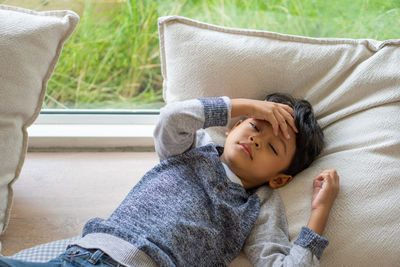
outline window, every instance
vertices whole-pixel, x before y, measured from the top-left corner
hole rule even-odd
[[[37,10],[70,9],[78,13],[81,19],[75,32],[65,45],[61,57],[49,82],[43,109],[154,109],[158,109],[164,105],[162,97],[162,78],[160,68],[157,17],[165,15],[180,15],[207,22],[227,26],[249,28],[316,37],[339,37],[384,39],[397,38],[400,19],[398,0],[376,1],[360,0],[348,1],[344,0],[330,1],[308,0],[209,0],[89,0],[7,0],[2,3],[12,4]]]
[[[79,125],[92,124],[96,121],[103,125],[110,125],[114,119],[123,124],[143,124],[143,120],[137,123],[133,118],[143,116],[149,119],[157,115],[158,111],[164,104],[162,96],[162,79],[160,67],[157,18],[166,15],[179,15],[214,24],[235,27],[248,28],[315,37],[369,38],[381,40],[399,38],[398,29],[400,25],[400,6],[397,0],[376,1],[368,0],[356,0],[352,1],[342,0],[331,1],[309,0],[132,0],[4,0],[0,3],[23,7],[36,10],[71,9],[80,15],[81,19],[74,33],[66,43],[53,75],[49,81],[42,113],[36,124],[56,125],[61,123],[68,124],[72,121]]]

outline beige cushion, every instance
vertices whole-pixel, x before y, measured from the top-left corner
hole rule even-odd
[[[312,194],[312,180],[325,168],[336,168],[341,178],[341,191],[334,205],[324,235],[331,241],[321,259],[321,266],[398,266],[400,251],[400,193],[400,67],[400,40],[387,41],[342,39],[311,38],[260,31],[229,28],[206,24],[180,17],[164,17],[159,20],[162,71],[164,79],[164,99],[169,102],[199,97],[227,95],[232,98],[239,97],[261,99],[267,94],[278,91],[292,94],[310,101],[326,137],[326,145],[320,157],[306,170],[296,176],[293,182],[278,191],[286,207],[291,242],[296,239],[302,226],[307,224],[310,213],[310,202]],[[209,130],[216,142],[223,144],[225,128]]]
[[[18,177],[22,168],[27,148],[27,127],[31,125],[39,114],[45,94],[46,86],[60,55],[64,43],[73,31],[79,20],[78,15],[71,11],[58,11],[38,12],[4,5],[0,5],[0,141],[0,233],[4,232],[8,223],[13,194],[12,185]]]

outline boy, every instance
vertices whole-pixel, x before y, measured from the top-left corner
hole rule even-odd
[[[260,199],[252,190],[266,183],[272,188],[278,188],[289,182],[294,175],[309,165],[322,148],[322,132],[316,122],[310,105],[305,101],[297,101],[287,96],[275,94],[267,97],[267,101],[221,98],[203,98],[171,104],[161,110],[160,118],[154,132],[156,150],[161,162],[146,174],[107,220],[96,218],[88,221],[84,227],[82,238],[70,245],[66,252],[47,263],[38,265],[1,258],[0,263],[9,264],[4,266],[66,266],[90,266],[94,265],[115,266],[123,265],[128,266],[226,266],[238,255],[256,220],[260,209]],[[315,261],[313,254],[319,258],[328,241],[321,236],[331,207],[338,191],[338,177],[334,171],[324,171],[314,182],[313,210],[308,227],[303,229],[293,248],[294,253],[278,253],[282,256],[271,260],[264,260],[265,250],[258,252],[260,246],[248,250],[250,259],[257,264],[270,264],[282,262],[310,265]],[[247,120],[238,122],[227,135],[225,148],[211,143],[208,135],[199,129],[214,126],[226,126],[232,117],[247,116]],[[279,198],[266,204],[279,204]],[[281,213],[273,215],[283,218],[285,214]],[[288,243],[287,237],[282,243]]]

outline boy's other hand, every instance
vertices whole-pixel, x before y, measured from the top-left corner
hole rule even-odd
[[[339,177],[336,170],[325,170],[320,173],[318,177],[313,182],[314,191],[312,199],[312,210],[321,208],[330,209],[339,191]]]
[[[293,109],[287,105],[273,102],[256,100],[250,99],[231,99],[232,108],[232,112],[231,117],[245,116],[256,119],[268,121],[272,125],[273,133],[277,136],[280,129],[285,137],[289,139],[290,137],[288,130],[288,125],[297,133],[298,131],[295,125],[293,117],[294,113]]]
[[[339,191],[339,177],[337,174],[336,170],[325,170],[315,179],[313,184],[314,190],[311,206],[312,208],[311,215],[307,227],[314,231],[316,234],[322,235],[333,203],[336,198]]]

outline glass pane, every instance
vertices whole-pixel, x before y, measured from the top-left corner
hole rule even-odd
[[[61,56],[53,75],[48,84],[44,108],[59,109],[158,109],[164,105],[162,97],[162,79],[160,67],[157,17],[167,15],[179,15],[214,24],[235,27],[248,28],[315,37],[364,38],[368,38],[381,40],[399,38],[400,20],[400,2],[396,0],[375,1],[361,0],[329,0],[325,1],[317,0],[244,0],[240,1],[230,0],[162,0],[8,0],[0,0],[0,3],[18,6],[37,10],[70,9],[79,14],[81,19],[75,32],[65,45]]]

